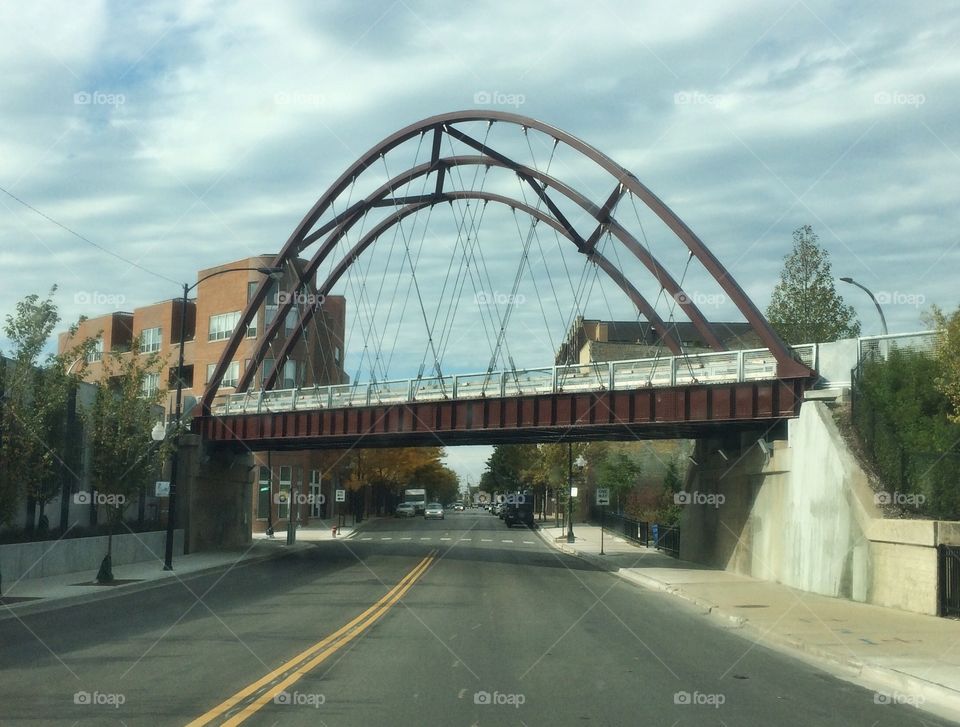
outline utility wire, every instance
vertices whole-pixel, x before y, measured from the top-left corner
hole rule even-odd
[[[129,265],[149,274],[177,285],[182,285],[181,281],[178,281],[151,270],[93,241],[46,214],[1,186],[0,191],[20,204],[26,207],[38,215],[61,228],[67,232],[104,253],[109,255]]]

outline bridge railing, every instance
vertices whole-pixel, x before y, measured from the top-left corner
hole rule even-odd
[[[229,394],[218,397],[213,406],[214,414],[232,414],[324,409],[438,400],[520,396],[525,395],[631,389],[696,384],[732,383],[776,379],[776,359],[766,348],[628,360],[567,364],[538,368],[359,383]],[[793,347],[798,359],[811,368],[817,368],[817,343]]]

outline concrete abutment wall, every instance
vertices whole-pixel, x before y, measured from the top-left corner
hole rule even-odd
[[[723,450],[727,460],[720,455],[721,441],[699,441],[686,487],[694,504],[686,505],[681,520],[681,548],[680,557],[816,593],[928,614],[937,614],[937,544],[960,544],[960,524],[934,521],[883,519],[866,475],[846,445],[826,404],[818,401],[806,401],[798,418],[789,422],[787,439],[771,441],[766,454],[757,442],[763,432],[742,438],[736,451]]]

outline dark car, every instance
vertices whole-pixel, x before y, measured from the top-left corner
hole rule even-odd
[[[508,527],[518,524],[525,525],[530,528],[534,528],[534,497],[532,493],[527,492],[525,493],[517,493],[507,496],[502,508],[502,518]]]

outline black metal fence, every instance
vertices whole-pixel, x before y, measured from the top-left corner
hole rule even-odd
[[[602,515],[605,529],[634,542],[647,545],[649,541],[649,527],[647,522],[637,520],[620,513],[608,512]],[[593,522],[601,523],[601,512],[597,507],[592,514]]]
[[[680,548],[680,527],[670,526],[654,525],[655,539],[655,547],[674,557],[679,558]]]
[[[603,522],[605,530],[621,536],[629,540],[645,546],[652,546],[674,557],[679,557],[680,537],[680,527],[662,525],[638,520],[622,513],[608,512],[602,513],[598,506],[591,509],[591,519],[595,523]]]
[[[938,616],[960,616],[960,546],[938,545]]]

